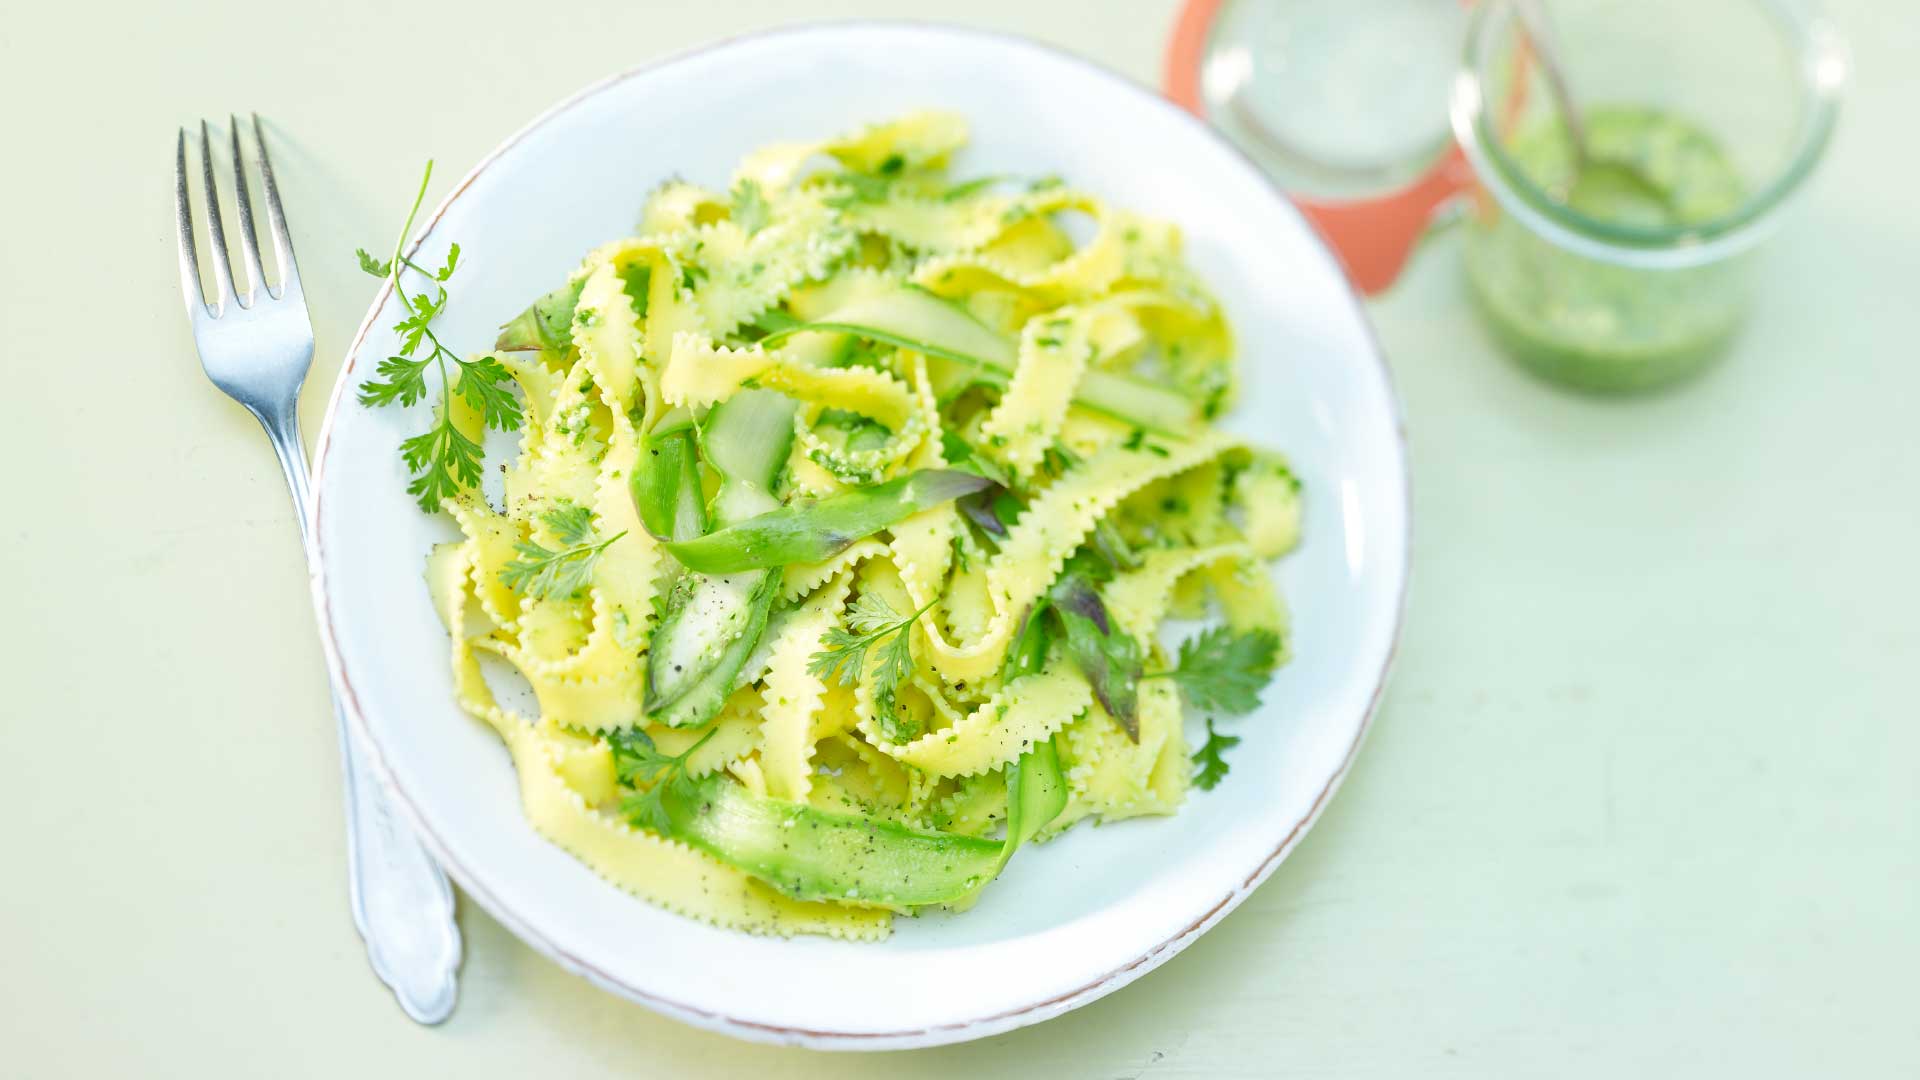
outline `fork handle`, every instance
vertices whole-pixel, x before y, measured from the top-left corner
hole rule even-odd
[[[392,990],[404,1012],[417,1023],[436,1024],[449,1017],[457,997],[456,973],[462,958],[462,939],[454,917],[454,899],[448,880],[395,809],[367,759],[367,751],[349,724],[336,689],[333,698],[343,768],[349,887],[352,914],[376,975]],[[255,413],[272,443],[293,496],[304,549],[311,567],[314,553],[307,512],[309,476],[296,415],[290,402],[282,411]]]

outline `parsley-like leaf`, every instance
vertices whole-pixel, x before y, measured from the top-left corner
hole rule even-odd
[[[409,357],[395,355],[382,360],[376,369],[377,377],[363,382],[358,391],[358,400],[364,405],[376,407],[397,401],[403,407],[410,406],[423,399],[427,392],[425,373],[429,360],[415,360]]]
[[[379,260],[363,248],[358,248],[355,253],[358,261],[359,268],[364,272],[372,276],[383,279],[391,275],[391,263]]]
[[[571,597],[589,584],[598,559],[608,546],[625,535],[625,530],[599,543],[591,542],[592,512],[585,507],[567,506],[544,513],[541,518],[552,530],[558,542],[566,546],[556,552],[530,540],[517,542],[514,549],[522,556],[501,568],[500,579],[509,587],[530,597],[556,599]]]
[[[511,372],[491,355],[474,360],[458,360],[460,374],[454,390],[474,408],[482,413],[485,425],[489,428],[505,431],[519,429],[523,419],[522,407],[509,388],[514,385]]]
[[[822,648],[810,657],[808,672],[822,679],[851,687],[865,670],[867,650],[876,642],[898,626],[900,615],[877,593],[864,594],[849,607],[846,616],[847,625],[830,627],[821,638]]]
[[[590,539],[595,515],[590,508],[568,502],[541,515],[542,519],[552,531],[559,542],[570,546],[585,543]]]
[[[774,307],[755,317],[751,326],[763,335],[787,331],[802,325],[802,321],[789,313]]]
[[[834,181],[845,186],[846,191],[829,197],[823,200],[826,206],[838,209],[844,209],[860,203],[879,203],[885,201],[891,189],[892,180],[891,176],[880,176],[850,172],[834,176]]]
[[[734,186],[731,193],[730,217],[749,237],[766,226],[771,221],[771,210],[758,183],[749,179],[743,179]]]
[[[1202,790],[1211,790],[1227,775],[1229,768],[1222,755],[1241,741],[1239,737],[1220,733],[1215,730],[1212,720],[1207,720],[1207,740],[1192,758],[1197,768],[1193,778],[1194,785]]]
[[[697,781],[688,774],[687,760],[717,733],[717,726],[679,755],[669,755],[659,750],[651,738],[641,729],[615,731],[606,735],[618,781],[634,791],[622,801],[622,814],[631,823],[665,835],[671,831],[671,820],[662,797],[670,792],[681,799],[691,799],[697,791]]]
[[[1063,443],[1058,443],[1043,450],[1042,467],[1056,478],[1062,476],[1070,469],[1080,464],[1083,459]],[[1104,523],[1107,519],[1103,517],[1100,521]]]
[[[400,448],[403,461],[415,475],[406,490],[415,497],[422,509],[431,512],[438,509],[444,499],[480,484],[482,447],[459,430],[443,407],[438,423],[429,431],[402,441]]]
[[[1201,711],[1235,714],[1249,713],[1259,706],[1259,693],[1270,678],[1278,658],[1281,642],[1277,634],[1263,629],[1237,634],[1224,627],[1215,627],[1182,643],[1175,668],[1154,675],[1173,678],[1190,702]]]
[[[380,260],[364,249],[356,249],[357,264],[366,273],[390,280],[405,314],[392,328],[402,341],[397,354],[384,359],[358,389],[357,399],[366,407],[413,406],[428,397],[428,368],[438,375],[442,394],[433,428],[401,442],[401,456],[413,475],[407,489],[427,512],[438,510],[443,499],[479,485],[483,450],[479,442],[454,425],[450,407],[456,395],[481,415],[485,427],[503,431],[520,428],[525,416],[510,388],[513,380],[507,369],[491,356],[467,361],[452,353],[436,336],[430,324],[445,311],[449,298],[445,285],[458,268],[459,244],[450,244],[443,266],[430,272],[405,256],[405,245],[433,172],[430,160],[390,259]],[[402,276],[409,270],[430,281],[430,291],[410,292]],[[450,361],[459,369],[455,383],[447,366]]]
[[[867,593],[858,598],[849,608],[847,614],[848,625],[861,634],[883,633],[890,627],[901,621],[901,617],[879,593]]]
[[[830,627],[821,637],[821,648],[809,659],[808,672],[819,678],[852,687],[868,667],[869,651],[879,646],[878,660],[872,666],[872,684],[877,717],[885,734],[896,743],[910,738],[895,709],[898,686],[913,673],[911,625],[932,606],[932,602],[904,618],[878,594],[863,594],[848,610],[845,627]]]
[[[952,467],[976,473],[1004,487],[1012,487],[1012,480],[1003,468],[974,449],[964,438],[952,431],[943,431],[942,436],[942,452],[948,464]]]

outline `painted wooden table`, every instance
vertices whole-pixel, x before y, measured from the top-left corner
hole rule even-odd
[[[370,975],[345,907],[337,769],[319,654],[282,480],[253,422],[201,379],[181,314],[173,266],[169,160],[176,124],[253,108],[270,117],[320,342],[304,409],[312,431],[343,347],[372,291],[350,252],[386,240],[424,157],[437,156],[449,181],[522,121],[589,80],[686,46],[793,17],[777,2],[384,5],[358,0],[333,5],[60,3],[10,10],[0,52],[11,160],[1,173],[0,312],[12,419],[0,427],[9,509],[0,519],[7,695],[0,787],[6,869],[0,895],[0,1073],[21,1076],[1455,1076],[1920,1075],[1912,973],[1920,968],[1920,357],[1913,328],[1920,259],[1913,118],[1920,109],[1920,23],[1907,0],[1837,3],[1859,70],[1830,161],[1765,261],[1759,307],[1733,358],[1707,378],[1650,401],[1593,401],[1540,385],[1499,358],[1465,304],[1454,236],[1435,236],[1373,314],[1404,394],[1416,475],[1416,580],[1400,667],[1370,745],[1317,831],[1258,895],[1175,962],[1115,996],[1055,1022],[968,1046],[879,1056],[828,1056],[735,1043],[668,1022],[561,973],[468,905],[462,1005],[442,1029],[410,1025]],[[1029,32],[1152,82],[1173,13],[1169,0],[905,4],[810,3],[808,15],[917,14]]]

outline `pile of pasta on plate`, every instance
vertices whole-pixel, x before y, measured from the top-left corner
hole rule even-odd
[[[969,907],[1017,851],[1081,822],[1175,813],[1194,787],[1220,783],[1235,736],[1215,724],[1248,711],[1286,654],[1285,617],[1266,564],[1296,543],[1300,487],[1284,461],[1212,426],[1234,401],[1233,337],[1218,305],[1185,263],[1174,225],[1118,210],[1054,178],[949,175],[967,133],[962,118],[924,111],[824,142],[774,144],[746,156],[724,190],[670,181],[647,198],[637,235],[593,250],[569,279],[505,326],[492,353],[457,360],[433,432],[404,444],[421,502],[452,515],[465,538],[431,552],[428,582],[450,635],[455,694],[510,748],[532,826],[622,889],[679,913],[746,931],[880,937],[895,914]],[[497,492],[481,490],[478,449],[487,427],[518,429],[519,449]],[[1205,619],[1176,644],[1161,641],[1167,619]],[[370,379],[361,399],[395,398]],[[422,328],[435,313],[409,301]]]

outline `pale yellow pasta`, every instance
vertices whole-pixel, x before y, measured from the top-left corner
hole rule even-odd
[[[1137,723],[1120,724],[1061,642],[1010,667],[1010,649],[1056,588],[1065,565],[1104,529],[1139,549],[1102,587],[1113,624],[1158,665],[1162,621],[1215,599],[1232,626],[1285,632],[1286,618],[1263,565],[1299,539],[1299,484],[1283,463],[1208,426],[1232,391],[1231,336],[1218,308],[1183,262],[1179,231],[1060,184],[956,185],[944,172],[968,134],[961,117],[924,111],[821,142],[777,144],[747,155],[723,191],[674,180],[644,200],[640,235],[603,244],[570,277],[564,337],[495,354],[523,398],[526,425],[498,498],[471,491],[445,503],[463,538],[435,549],[427,564],[430,593],[449,631],[456,700],[506,743],[531,826],[618,886],[670,910],[741,930],[873,938],[887,933],[888,911],[827,900],[798,900],[622,808],[637,789],[617,751],[634,732],[689,777],[735,785],[759,798],[976,838],[1009,819],[1009,765],[1048,742],[1058,750],[1068,802],[1045,836],[1085,819],[1173,813],[1186,795],[1192,770],[1180,694],[1169,679],[1140,680]],[[698,725],[676,726],[649,702],[652,642],[692,584],[629,490],[635,469],[679,431],[703,456],[711,411],[748,390],[775,391],[795,403],[794,437],[773,496],[795,507],[934,469],[968,467],[996,475],[1020,495],[1017,519],[990,504],[936,503],[776,572],[764,634]],[[877,649],[843,670],[821,662],[824,640],[852,626],[860,603],[900,613],[906,669],[889,672]],[[1192,417],[1141,426],[1088,387],[1150,370]],[[574,551],[588,571],[569,589],[527,586],[526,551]],[[498,703],[480,660],[524,679],[538,712],[524,717]],[[948,337],[919,339],[902,330],[929,301],[952,313]],[[709,463],[692,465],[705,500],[721,481]],[[1090,219],[1090,240],[1076,245],[1062,218]]]

